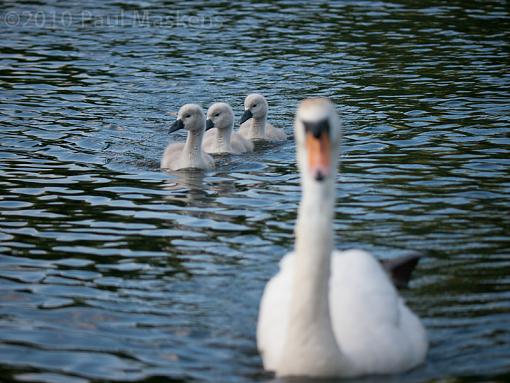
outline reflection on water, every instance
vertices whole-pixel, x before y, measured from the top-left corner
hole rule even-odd
[[[241,157],[219,157],[216,171],[167,173],[158,170],[161,152],[170,139],[184,140],[184,133],[168,136],[167,129],[181,104],[196,101],[206,107],[214,101],[229,101],[239,119],[245,94],[255,90],[268,95],[271,122],[291,133],[296,101],[313,94],[332,97],[345,119],[342,164],[338,181],[335,229],[339,248],[363,247],[386,259],[413,249],[427,253],[405,298],[424,320],[432,343],[426,364],[407,374],[376,381],[419,382],[447,379],[462,382],[510,380],[510,279],[509,275],[510,137],[509,17],[507,4],[502,1],[344,2],[233,4],[220,1],[206,4],[112,1],[99,2],[5,1],[0,5],[0,85],[2,97],[0,112],[0,370],[1,380],[58,382],[187,380],[233,382],[271,380],[271,375],[263,372],[255,343],[255,326],[261,290],[293,243],[293,226],[300,194],[292,139],[283,145],[257,145],[256,151]],[[70,23],[62,23],[63,14],[71,15]]]

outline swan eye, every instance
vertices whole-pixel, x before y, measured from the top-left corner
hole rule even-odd
[[[254,104],[253,103],[252,108],[254,108],[258,105],[256,104]]]
[[[221,114],[219,113],[217,113],[213,116],[216,117],[217,117]]]
[[[188,114],[183,117],[187,118],[190,118],[191,116],[192,115]]]

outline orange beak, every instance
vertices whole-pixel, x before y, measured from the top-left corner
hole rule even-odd
[[[326,133],[321,134],[318,139],[310,132],[306,132],[306,145],[308,156],[308,167],[313,177],[318,181],[322,181],[330,172],[331,155],[330,148],[330,142],[329,135]]]

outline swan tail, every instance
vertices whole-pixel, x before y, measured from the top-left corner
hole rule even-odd
[[[417,253],[407,255],[391,259],[380,260],[383,267],[388,274],[391,278],[394,284],[398,289],[402,289],[407,288],[411,279],[414,270],[422,257],[422,255]]]

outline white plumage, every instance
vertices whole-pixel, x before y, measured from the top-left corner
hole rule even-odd
[[[350,250],[346,251],[335,251],[331,259],[332,264],[329,293],[330,312],[335,338],[344,357],[351,365],[340,375],[349,376],[376,374],[386,374],[404,371],[423,362],[427,349],[426,333],[417,316],[409,310],[376,259],[371,255],[361,250]],[[280,263],[280,270],[267,284],[261,301],[257,333],[257,345],[263,357],[265,370],[277,371],[284,349],[285,336],[289,318],[289,309],[292,291],[293,253],[288,253]]]
[[[214,159],[202,150],[202,143],[206,122],[205,115],[201,107],[195,104],[185,104],[180,108],[176,122],[172,125],[171,132],[181,129],[185,129],[189,132],[185,143],[171,143],[166,147],[161,160],[161,168],[165,169],[176,170],[191,168],[200,169],[209,169],[214,168]]]
[[[370,254],[361,250],[335,251],[333,247],[334,186],[341,132],[340,121],[331,103],[323,99],[311,99],[302,103],[298,110],[295,123],[295,133],[303,192],[296,227],[296,242],[295,251],[285,256],[280,263],[280,270],[267,284],[261,301],[257,331],[257,343],[262,356],[265,369],[273,371],[279,376],[347,377],[364,375],[397,373],[413,368],[424,361],[428,346],[425,330],[417,316],[409,310],[378,261]]]
[[[243,137],[249,140],[282,141],[286,140],[286,135],[283,129],[277,128],[267,122],[268,104],[266,98],[260,94],[255,93],[247,96],[244,103],[245,111],[241,121],[239,132]]]
[[[210,127],[206,132],[204,137],[203,148],[206,152],[218,154],[222,153],[239,154],[253,151],[254,146],[252,142],[245,138],[237,132],[233,132],[234,118],[234,114],[229,104],[220,102],[212,104],[209,108],[207,114],[207,126]]]

